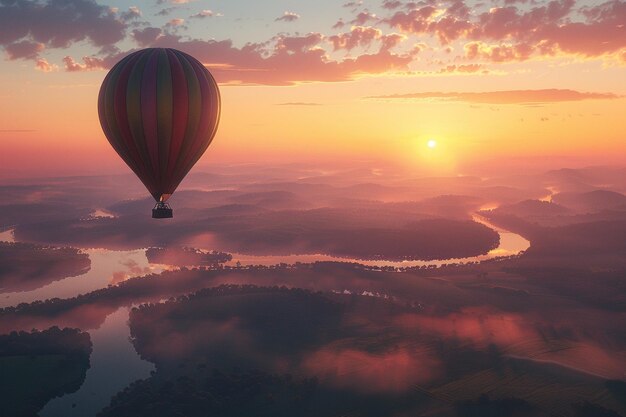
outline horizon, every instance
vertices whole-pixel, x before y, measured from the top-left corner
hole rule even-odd
[[[233,163],[256,162],[271,164],[281,161],[336,163],[373,159],[381,163],[453,175],[486,163],[507,167],[506,160],[522,157],[534,163],[553,156],[556,165],[626,164],[623,140],[626,128],[621,119],[626,101],[626,87],[622,82],[626,69],[626,20],[623,1],[577,2],[569,0],[546,2],[491,1],[491,5],[473,2],[426,2],[411,4],[393,1],[335,3],[327,0],[317,7],[299,3],[212,2],[208,9],[203,2],[98,2],[94,0],[72,0],[75,8],[63,14],[55,14],[60,5],[43,1],[46,8],[29,7],[30,1],[24,0],[3,6],[4,36],[0,41],[6,57],[0,63],[0,140],[3,175],[12,170],[22,176],[63,172],[74,175],[83,172],[122,172],[123,167],[102,133],[96,111],[97,92],[110,66],[130,51],[145,47],[174,47],[199,58],[216,77],[222,92],[222,119],[214,143],[198,164],[198,169],[219,162]],[[9,19],[20,19],[22,27],[14,26]],[[425,145],[431,140],[438,142],[434,149]],[[505,161],[498,165],[488,159]]]

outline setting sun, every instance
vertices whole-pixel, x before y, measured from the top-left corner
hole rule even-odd
[[[437,144],[436,140],[432,139],[430,139],[429,141],[428,139],[427,145],[429,148],[434,149],[437,145]]]

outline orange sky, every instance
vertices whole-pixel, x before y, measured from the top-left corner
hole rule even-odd
[[[221,84],[223,111],[219,132],[198,166],[205,168],[217,163],[244,162],[344,162],[370,160],[441,173],[464,173],[484,160],[561,156],[564,164],[617,164],[626,162],[626,31],[626,2],[573,3],[565,0],[560,2],[507,5],[494,3],[492,9],[466,2],[467,13],[455,12],[455,2],[432,2],[435,12],[414,6],[389,1],[335,8],[338,16],[321,23],[319,16],[307,20],[305,12],[295,13],[299,18],[282,20],[284,4],[276,6],[280,13],[263,27],[229,33],[228,17],[239,10],[220,2],[225,12],[214,11],[207,19],[220,19],[219,33],[195,24],[193,5],[173,10],[170,16],[188,16],[184,24],[163,23],[146,11],[154,4],[138,5],[140,17],[124,16],[125,5],[116,4],[117,10],[95,16],[99,19],[109,19],[122,38],[100,39],[94,35],[68,34],[61,48],[56,38],[39,34],[34,26],[23,37],[4,42],[5,60],[0,63],[0,177],[105,173],[126,171],[100,130],[96,107],[98,89],[115,54],[103,50],[110,44],[123,51],[152,43],[187,50],[206,63]],[[280,35],[271,39],[269,54],[243,54],[245,40],[252,41],[263,29]],[[523,28],[511,29],[544,7],[544,16],[534,24],[543,37],[531,39],[523,34]],[[572,21],[594,30],[595,38],[586,43],[577,41],[577,32],[567,30]],[[452,18],[465,29],[450,39],[442,40],[445,18]],[[161,34],[148,42],[138,35],[148,25]],[[102,8],[112,6],[85,0],[73,0]],[[0,40],[11,36],[10,29],[0,29]],[[610,37],[611,45],[600,47],[602,36]],[[418,25],[428,11],[426,30]],[[570,11],[550,12],[555,4]],[[80,60],[81,55],[97,57],[97,61]],[[436,147],[425,146],[428,140],[436,140]],[[63,31],[52,22],[50,30]],[[28,42],[35,44],[35,52],[28,49]],[[229,46],[220,39],[233,39]]]

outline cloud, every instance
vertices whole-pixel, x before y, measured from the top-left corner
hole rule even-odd
[[[340,347],[335,345],[327,345],[303,358],[301,367],[304,372],[320,379],[338,388],[353,389],[367,393],[385,393],[404,392],[415,384],[429,382],[441,373],[442,363],[430,353],[419,349],[404,347],[384,352],[370,352],[353,348]]]
[[[391,10],[394,9],[399,8],[402,4],[403,3],[397,0],[384,0],[382,6],[383,8]]]
[[[172,12],[178,8],[176,7],[168,7],[164,8],[155,14],[155,16],[167,16]]]
[[[43,43],[28,41],[30,40],[23,40],[23,41],[12,43],[5,46],[6,55],[9,60],[22,59],[34,59],[38,57],[39,53],[45,49],[45,47]]]
[[[71,56],[66,56],[62,59],[65,65],[65,70],[69,72],[73,72],[88,71],[102,69],[108,67],[104,60],[99,58],[93,57],[83,57],[83,63],[76,62]]]
[[[346,24],[343,20],[342,18],[338,18],[340,19],[331,27],[334,29],[339,29],[343,28]]]
[[[452,338],[470,342],[480,346],[486,346],[490,344],[495,344],[501,347],[505,347],[537,336],[536,332],[523,316],[504,312],[493,311],[484,307],[475,307],[473,308],[465,308],[458,313],[454,313],[441,317],[435,317],[412,314],[399,315],[395,320],[395,324],[405,328],[410,331],[431,333],[438,334],[446,338]]]
[[[143,15],[141,11],[138,7],[134,6],[130,6],[132,7],[129,7],[128,11],[121,13],[120,18],[125,21],[126,21],[134,20],[139,18]]]
[[[577,101],[593,99],[615,99],[621,97],[612,93],[582,92],[566,89],[543,89],[541,90],[517,90],[482,92],[425,92],[402,94],[369,97],[367,98],[386,99],[433,99],[473,103],[494,104],[522,104],[545,103]]]
[[[446,67],[442,68],[437,72],[441,73],[466,73],[487,72],[482,64],[462,64],[460,65],[447,65]]]
[[[142,47],[148,46],[154,43],[159,37],[163,35],[162,29],[153,27],[148,27],[143,29],[136,29],[132,31],[132,36],[137,43]]]
[[[181,18],[172,18],[174,19],[170,19],[167,23],[166,26],[175,27],[183,25],[185,21],[185,19]]]
[[[382,44],[381,46],[381,50],[388,50],[394,48],[407,38],[405,35],[393,33],[391,34],[383,35],[380,39]],[[414,54],[418,53],[420,50],[419,45],[410,53]]]
[[[529,59],[535,49],[531,45],[522,43],[514,45],[491,45],[480,42],[470,42],[464,46],[465,56],[467,59],[474,60],[479,59],[488,60],[494,62],[499,62],[522,61]]]
[[[190,3],[190,2],[194,0],[157,0],[156,4],[157,3],[159,5],[168,3],[177,5]]]
[[[397,11],[391,17],[381,20],[390,26],[407,33],[418,34],[418,35],[429,34],[437,36],[442,44],[447,44],[463,36],[466,36],[473,27],[471,23],[463,19],[460,19],[455,16],[456,12],[453,12],[449,15],[442,14],[442,11],[431,5],[427,5],[420,8],[413,9],[407,12],[403,11]]]
[[[319,103],[307,102],[288,102],[284,103],[278,103],[275,105],[280,106],[319,106],[323,105]]]
[[[352,8],[361,6],[363,3],[363,1],[361,0],[357,0],[359,1],[350,1],[346,3],[343,4],[342,7],[347,8]]]
[[[125,35],[126,25],[116,14],[114,10],[90,0],[48,0],[43,2],[26,0],[0,1],[0,46],[15,50],[17,44],[42,45],[46,48],[66,48],[75,42],[87,41],[95,46],[102,47],[113,44],[123,39]],[[31,54],[33,58],[37,55]]]
[[[58,66],[54,64],[50,64],[45,58],[39,58],[36,60],[36,64],[35,68],[38,70],[45,72],[49,72],[56,71],[58,70]]]
[[[508,4],[502,7],[494,7],[485,12],[471,14],[468,7],[460,0],[450,2],[446,8],[423,3],[419,6],[416,2],[406,11],[400,10],[380,20],[388,25],[406,33],[417,35],[430,35],[438,38],[441,44],[445,45],[460,39],[470,41],[469,45],[476,52],[467,58],[499,62],[527,60],[533,56],[554,56],[558,54],[571,54],[589,57],[597,57],[609,54],[617,54],[626,47],[626,2],[622,0],[611,0],[596,6],[579,9],[575,8],[575,0],[552,0],[545,4],[521,8]]]
[[[380,42],[380,51],[388,51],[401,43],[407,37],[403,35],[395,33],[384,35],[381,30],[373,27],[353,26],[349,32],[330,36],[326,39],[332,43],[334,51],[341,50],[345,50],[349,51],[357,47],[362,47],[366,48],[371,46],[374,41]]]
[[[207,9],[203,10],[190,16],[190,18],[196,18],[203,19],[209,17],[220,17],[224,15],[220,13],[216,13],[211,10]]]
[[[366,47],[371,45],[374,40],[380,39],[382,35],[382,31],[373,27],[353,26],[350,32],[346,33],[342,33],[328,37],[328,40],[333,44],[333,48],[335,51],[341,49],[350,50],[358,46]]]
[[[301,16],[293,12],[287,11],[285,11],[282,16],[279,17],[275,19],[275,21],[292,22],[298,20]]]
[[[366,10],[359,13],[357,15],[351,22],[353,24],[362,26],[370,21],[377,21],[378,19],[376,15],[376,14],[371,13]]]
[[[279,35],[269,42],[247,44],[240,48],[234,46],[231,40],[188,40],[174,34],[166,33],[157,28],[146,29],[133,31],[133,37],[143,47],[168,47],[178,49],[188,53],[197,58],[208,67],[220,83],[279,85],[290,85],[300,82],[323,82],[346,81],[370,74],[380,74],[392,71],[406,70],[413,58],[412,54],[396,54],[384,49],[374,53],[339,59],[331,59],[320,45],[325,40],[321,33],[311,33],[301,36]],[[85,57],[80,64],[68,56],[64,60],[67,71],[77,71],[111,67],[131,50],[123,53],[116,53],[102,57]]]

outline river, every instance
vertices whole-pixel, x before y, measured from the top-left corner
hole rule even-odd
[[[111,397],[135,380],[148,377],[155,365],[141,359],[136,352],[129,338],[128,318],[129,308],[123,307],[110,314],[98,329],[82,329],[89,331],[93,345],[93,352],[90,358],[90,368],[87,372],[85,381],[78,391],[51,400],[39,414],[43,417],[92,417],[109,403]],[[169,266],[149,264],[144,249],[125,251],[84,248],[81,250],[88,254],[91,261],[91,269],[85,274],[60,280],[31,291],[4,293],[0,299],[0,307],[13,306],[20,303],[53,298],[68,298],[95,290],[135,276],[161,272]],[[497,231],[500,236],[500,245],[486,254],[472,257],[442,260],[415,261],[364,260],[343,258],[320,254],[279,256],[259,256],[235,253],[228,265],[275,265],[281,263],[293,264],[297,262],[306,263],[321,261],[354,262],[370,266],[412,267],[417,266],[440,266],[445,264],[479,262],[498,257],[516,255],[528,248],[531,244],[521,236],[494,226],[481,216],[475,215],[473,219]],[[0,241],[15,242],[12,229],[0,233]]]

